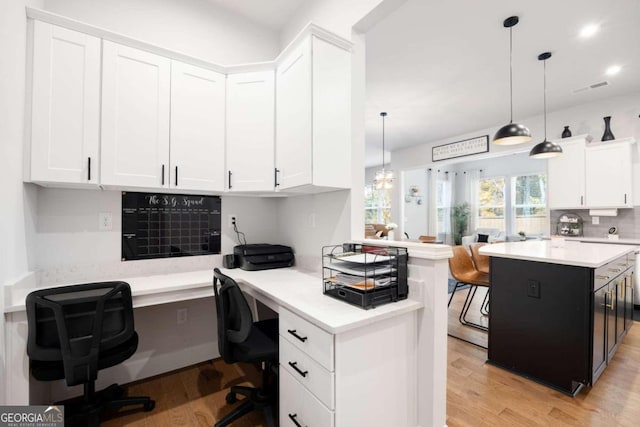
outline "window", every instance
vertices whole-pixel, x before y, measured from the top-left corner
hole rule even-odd
[[[437,181],[436,200],[437,223],[436,230],[437,234],[449,235],[451,231],[450,226],[451,202],[451,181],[438,179]]]
[[[381,189],[377,190],[373,184],[365,185],[365,224],[386,224],[391,222],[391,189]]]
[[[481,178],[478,183],[478,202],[477,219],[476,228],[495,228],[499,230],[506,230],[505,213],[505,177],[495,177],[491,178]]]
[[[512,178],[512,207],[514,223],[514,232],[524,231],[528,235],[540,235],[546,232],[548,211],[547,207],[546,186],[546,174],[532,174],[526,175],[516,176]]]

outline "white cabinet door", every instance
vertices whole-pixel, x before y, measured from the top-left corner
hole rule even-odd
[[[45,182],[83,184],[97,184],[99,172],[100,74],[100,39],[39,21],[34,21],[33,71],[32,94],[31,145],[30,181]]]
[[[311,39],[307,38],[278,65],[276,73],[276,130],[277,140],[276,149],[277,189],[285,189],[312,183],[312,110]]]
[[[630,143],[624,142],[605,143],[591,147],[587,147],[585,160],[586,168],[586,203],[591,208],[601,208],[632,207],[632,160]]]
[[[351,53],[319,38],[314,36],[312,40],[313,58],[313,108],[313,185],[321,187],[344,188],[351,188]]]
[[[102,121],[101,170],[101,183],[105,185],[132,186],[153,188],[168,187],[169,151],[170,69],[171,64],[170,59],[107,41],[103,41]]]
[[[561,145],[563,150],[563,155],[548,160],[548,204],[550,209],[554,209],[585,208],[587,201],[585,197],[585,143],[586,141],[584,137],[576,137],[576,139],[555,141]]]
[[[224,149],[225,127],[225,75],[176,61],[172,61],[171,94],[170,187],[179,190],[224,191]]]
[[[227,142],[226,146],[227,162],[227,189],[232,192],[251,191],[274,191],[274,136],[275,104],[274,71],[265,71],[234,74],[227,76]]]

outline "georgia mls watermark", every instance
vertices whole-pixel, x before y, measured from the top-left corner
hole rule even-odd
[[[28,405],[30,406],[0,406],[0,427],[64,427],[64,406]]]

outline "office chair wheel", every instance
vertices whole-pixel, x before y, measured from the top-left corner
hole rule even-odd
[[[232,404],[236,402],[237,402],[237,397],[235,393],[231,392],[226,395],[225,399],[228,404]]]
[[[145,412],[149,412],[153,410],[155,407],[155,402],[154,400],[150,400],[144,404],[143,409]]]

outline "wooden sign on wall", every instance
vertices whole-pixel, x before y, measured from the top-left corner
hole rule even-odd
[[[487,152],[489,151],[489,138],[488,134],[483,136],[469,139],[433,147],[432,150],[432,161],[434,162],[454,158],[476,154]]]

